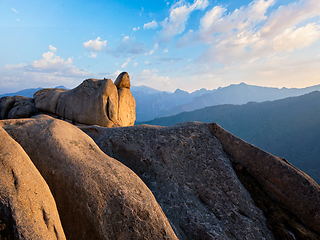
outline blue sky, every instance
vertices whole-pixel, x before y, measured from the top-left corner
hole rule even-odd
[[[128,71],[133,86],[144,85],[160,90],[173,91],[178,88],[191,92],[201,88],[212,89],[242,82],[255,85],[275,87],[304,87],[320,84],[320,0],[235,0],[151,1],[86,1],[0,0],[0,29],[1,33],[0,44],[0,94],[28,88],[64,86],[72,88],[78,85],[86,78],[110,78],[114,80],[121,71]]]

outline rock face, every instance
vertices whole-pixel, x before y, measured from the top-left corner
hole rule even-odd
[[[233,163],[237,166],[238,170],[244,172],[243,169],[255,179],[271,199],[279,203],[279,204],[299,218],[303,224],[320,233],[320,187],[316,182],[303,172],[293,166],[286,160],[272,155],[248,143],[247,143],[228,132],[215,123],[211,125],[213,134],[219,139],[225,152],[231,157]],[[306,236],[299,236],[299,238],[307,239]]]
[[[129,89],[125,88],[120,88],[119,90],[118,88],[119,104],[119,113],[118,117],[119,123],[121,126],[133,126],[135,121],[136,114],[135,113],[135,100],[131,93]]]
[[[187,123],[168,127],[160,127],[144,125],[125,128],[109,129],[96,126],[80,128],[91,136],[105,153],[117,159],[133,170],[146,184],[152,191],[172,225],[179,239],[307,239],[320,239],[319,228],[319,214],[320,188],[312,179],[283,160],[261,150],[235,137],[215,124]]]
[[[67,239],[171,239],[177,239],[166,217],[151,192],[135,173],[116,160],[104,154],[98,147],[91,138],[76,127],[63,121],[40,115],[34,119],[14,121],[5,120],[0,123],[25,150],[48,184],[56,201],[61,220]]]
[[[266,220],[261,210],[256,207],[250,195],[242,185],[232,168],[232,164],[222,148],[220,143],[210,132],[206,124],[185,124],[172,127],[138,126],[127,128],[111,129],[92,127],[82,129],[94,138],[101,149],[107,154],[119,160],[136,172],[152,191],[172,225],[177,235],[180,240],[191,239],[274,239],[266,224]]]
[[[8,96],[6,97],[2,97],[0,100],[0,120],[3,119],[27,118],[32,116],[38,113],[39,111],[35,106],[34,100],[32,98],[28,98],[21,96],[16,96],[12,97]]]
[[[47,184],[20,145],[16,142],[0,127],[0,239],[24,239],[28,240],[39,239],[46,239],[50,240],[59,239],[66,239],[62,228],[55,202],[53,197]]]
[[[77,87],[71,90],[59,89],[44,89],[40,90],[34,94],[35,105],[40,110],[54,114],[66,119],[76,122],[91,125],[97,125],[106,127],[129,126],[134,125],[135,119],[135,101],[130,91],[130,79],[128,73],[121,73],[116,80],[116,85],[109,79],[97,80],[99,79],[87,79]]]
[[[131,86],[129,74],[127,72],[123,72],[121,73],[120,73],[118,77],[116,79],[114,83],[118,89],[123,88],[125,88],[130,89],[130,85]]]

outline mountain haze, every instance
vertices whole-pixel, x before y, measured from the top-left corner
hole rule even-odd
[[[316,91],[311,93],[297,97],[292,97],[280,100],[270,101],[260,103],[252,102],[242,105],[223,105],[208,107],[190,112],[184,112],[174,116],[155,119],[144,123],[155,125],[168,126],[187,121],[216,122],[228,131],[250,143],[263,149],[275,155],[283,157],[300,169],[308,174],[320,184],[320,92]]]
[[[136,118],[138,122],[145,121],[149,121],[156,118],[175,115],[182,112],[191,111],[209,106],[215,106],[225,104],[244,104],[252,101],[259,102],[275,100],[293,96],[299,96],[314,91],[320,91],[320,85],[313,86],[299,89],[297,88],[274,88],[257,86],[241,83],[239,84],[233,84],[226,87],[222,87],[213,90],[201,89],[191,93],[178,89],[174,92],[161,91],[145,86],[131,86],[131,92],[136,101]],[[9,93],[0,95],[0,97],[7,96],[12,96],[19,95],[27,97],[32,97],[35,92],[42,88],[33,88],[19,91],[15,93]],[[55,88],[66,88],[63,86],[59,86]]]
[[[136,100],[137,105],[136,109],[137,121],[148,121],[160,117],[176,115],[176,114],[187,111],[191,111],[209,106],[213,106],[225,104],[244,104],[252,101],[259,102],[275,100],[293,96],[299,96],[314,91],[320,91],[320,85],[300,89],[296,88],[275,88],[250,85],[243,83],[238,84],[233,84],[229,86],[211,90],[202,89],[191,93],[178,89],[173,93],[156,91],[151,88],[145,87],[143,91],[132,89],[132,93]],[[147,91],[146,89],[152,89]]]

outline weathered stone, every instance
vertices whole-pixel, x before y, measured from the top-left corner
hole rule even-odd
[[[14,96],[15,102],[12,109],[9,111],[8,115],[8,119],[25,118],[29,118],[34,115],[38,113],[39,113],[39,111],[35,106],[35,104],[34,99],[21,96]]]
[[[33,96],[37,108],[46,112],[56,114],[57,102],[61,94],[66,92],[68,91],[67,89],[57,88],[44,88],[46,89],[42,89],[36,92]]]
[[[213,133],[220,141],[225,152],[231,157],[232,161],[236,164],[238,169],[242,170],[245,169],[249,174],[253,176],[270,198],[275,201],[295,215],[301,220],[303,224],[318,232],[319,235],[315,239],[320,238],[320,188],[318,184],[306,174],[292,165],[286,160],[272,155],[244,141],[228,132],[216,124],[212,124],[211,127]]]
[[[130,85],[131,86],[129,74],[127,72],[123,72],[119,74],[114,83],[118,89],[123,88],[125,88],[130,89]]]
[[[48,186],[45,181],[20,145],[16,142],[0,127],[0,239],[23,239],[27,240],[40,239],[66,239],[62,228],[55,202]]]
[[[14,97],[6,96],[1,98],[0,99],[0,120],[9,118],[8,117],[8,114],[11,109],[13,108],[15,101]]]
[[[273,235],[266,225],[266,220],[261,210],[256,207],[248,192],[242,185],[234,171],[231,162],[223,150],[218,139],[212,135],[207,124],[193,123],[187,123],[169,127],[164,127],[143,125],[123,128],[111,129],[94,126],[80,128],[92,137],[106,154],[115,158],[133,170],[143,180],[153,193],[172,225],[177,235],[180,240],[188,239],[192,240],[197,239],[273,239]]]
[[[118,90],[119,100],[119,111],[118,116],[119,124],[122,126],[133,126],[135,122],[136,116],[135,110],[136,106],[135,100],[133,96],[132,95],[130,90],[126,88],[121,88]]]
[[[66,122],[41,115],[25,121],[5,120],[0,122],[13,138],[21,144],[43,176],[50,187],[57,204],[64,230],[68,239],[170,239],[177,239],[166,217],[151,192],[136,174],[116,160],[104,154],[98,147],[91,138],[76,127]]]
[[[39,111],[35,106],[34,100],[32,98],[28,98],[21,96],[13,96],[15,97],[5,96],[7,97],[2,97],[0,100],[0,120],[3,119],[24,118],[28,118],[38,113]]]
[[[39,91],[34,94],[35,103],[37,108],[44,111],[55,114],[59,116],[73,121],[90,125],[98,125],[108,127],[119,126],[118,121],[118,95],[117,88],[110,79],[99,80],[95,79],[87,79],[77,87],[71,90],[57,89],[44,89]]]

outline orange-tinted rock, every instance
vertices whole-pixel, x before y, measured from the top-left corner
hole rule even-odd
[[[45,181],[20,145],[16,142],[0,127],[0,239],[24,239],[28,240],[39,239],[46,239],[50,240],[59,239],[66,239],[62,228],[55,202],[48,186]]]
[[[63,121],[44,116],[39,116],[35,118],[18,122],[11,121],[2,122],[3,126],[24,148],[49,185],[57,204],[62,224],[68,240],[75,239],[160,239],[177,239],[166,217],[151,192],[138,176],[120,162],[104,154],[97,146],[92,139],[76,127]]]
[[[122,126],[133,126],[135,122],[136,116],[135,110],[136,106],[135,100],[133,96],[132,95],[130,90],[126,88],[121,88],[118,90],[119,100],[119,111],[118,116],[119,124]]]
[[[119,74],[114,83],[118,89],[123,88],[125,88],[130,89],[130,85],[131,86],[129,74],[127,72],[123,72]]]

